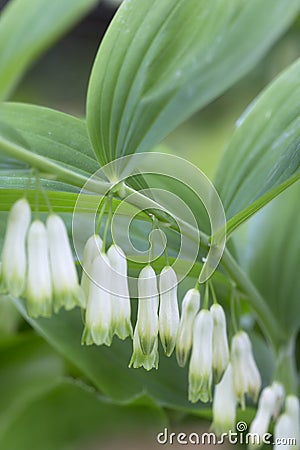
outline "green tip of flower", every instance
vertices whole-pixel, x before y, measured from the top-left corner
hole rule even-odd
[[[234,430],[235,426],[235,423],[229,420],[225,420],[227,419],[225,417],[224,420],[220,421],[216,420],[215,419],[211,425],[209,430],[218,436],[221,436],[223,432],[224,433],[228,433],[230,430]]]
[[[78,286],[74,291],[67,290],[59,292],[54,292],[53,307],[55,313],[58,313],[61,308],[63,308],[68,311],[72,309],[77,306],[84,308],[86,307],[86,303],[85,296],[80,286]]]
[[[155,337],[150,337],[147,335],[141,335],[139,336],[140,346],[142,351],[145,356],[150,355],[153,351],[156,339]]]
[[[86,326],[83,331],[82,337],[81,340],[81,345],[93,345],[94,343],[94,341],[89,329]]]
[[[39,301],[34,300],[29,297],[27,299],[27,311],[29,316],[33,318],[43,317],[46,318],[50,318],[52,315],[52,308],[51,299],[49,298],[43,299]]]
[[[158,351],[154,349],[152,353],[148,355],[144,355],[141,351],[135,351],[132,356],[128,366],[129,368],[133,367],[134,368],[138,368],[142,367],[148,371],[149,371],[154,368],[158,369],[159,356]]]
[[[172,354],[174,350],[175,346],[175,342],[172,336],[165,336],[162,338],[161,336],[161,341],[164,352],[167,357],[170,357]]]
[[[183,349],[180,349],[177,345],[176,350],[176,356],[177,362],[180,367],[184,367],[186,363],[188,358],[189,352],[187,352]]]
[[[13,297],[17,298],[21,297],[24,291],[25,287],[25,278],[16,276],[12,276],[4,282],[5,287],[6,285],[7,290]]]
[[[112,342],[112,333],[108,330],[107,330],[100,326],[101,325],[91,328],[86,325],[84,329],[81,341],[82,346],[83,345],[91,345],[95,344],[100,346],[101,345],[105,345],[110,346]]]
[[[206,403],[212,400],[211,387],[211,382],[210,377],[203,377],[199,378],[199,377],[190,376],[189,379],[189,399],[192,403],[196,403],[199,400],[204,403]]]
[[[121,323],[116,324],[114,328],[114,333],[119,339],[124,340],[129,336],[131,338],[133,338],[133,333],[132,326],[130,322],[131,321],[125,321]]]
[[[223,375],[225,370],[218,368],[214,368],[213,371],[214,379],[214,383],[217,384],[221,381]]]

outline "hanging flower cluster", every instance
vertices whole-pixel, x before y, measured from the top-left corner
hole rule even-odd
[[[32,317],[51,317],[52,311],[57,312],[62,308],[69,310],[76,306],[85,307],[85,298],[80,286],[65,225],[62,219],[57,214],[50,214],[47,219],[46,224],[39,220],[31,221],[31,211],[28,201],[24,198],[17,201],[13,206],[9,214],[7,227],[2,254],[2,262],[0,279],[1,289],[16,297],[26,297],[28,314]]]
[[[250,396],[256,402],[261,386],[261,378],[254,359],[250,339],[245,331],[237,331],[232,338],[230,351],[227,336],[226,318],[222,306],[215,301],[210,307],[200,307],[200,291],[195,288],[188,290],[182,301],[181,316],[179,311],[177,289],[177,275],[170,265],[165,266],[158,277],[149,263],[141,271],[138,278],[138,307],[136,324],[132,335],[129,288],[128,290],[126,257],[121,249],[113,244],[105,254],[103,243],[99,236],[94,235],[87,241],[84,252],[82,281],[81,285],[87,296],[87,305],[83,343],[99,345],[103,344],[110,345],[114,334],[123,339],[128,336],[133,337],[133,352],[129,366],[136,368],[143,367],[147,370],[158,368],[159,357],[158,346],[160,341],[165,354],[169,356],[175,351],[178,363],[181,367],[185,366],[190,356],[189,369],[189,401],[194,402],[200,401],[205,402],[213,400],[213,410],[214,416],[213,429],[218,434],[234,428],[238,403],[245,409],[245,394]],[[213,383],[216,385],[213,399],[212,392]],[[111,294],[117,290],[120,296]]]

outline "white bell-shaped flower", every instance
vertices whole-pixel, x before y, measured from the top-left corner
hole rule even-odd
[[[160,299],[159,316],[159,332],[160,338],[164,351],[167,356],[171,355],[175,347],[179,323],[179,310],[177,296],[177,285],[178,283],[176,274],[173,268],[169,266],[165,266],[161,272],[159,282]]]
[[[251,424],[249,432],[255,436],[259,437],[252,442],[250,442],[249,448],[258,448],[262,446],[263,442],[263,437],[268,430],[271,419],[275,409],[276,403],[276,394],[270,385],[269,387],[264,388],[260,396],[257,412],[255,417]]]
[[[2,253],[1,278],[1,285],[11,294],[15,297],[19,297],[24,291],[26,280],[26,268],[27,264],[26,253],[26,237],[31,218],[31,212],[29,204],[25,198],[19,200],[13,205],[9,214],[5,238],[4,241]]]
[[[236,420],[236,407],[237,401],[236,396],[234,390],[233,382],[232,367],[229,362],[221,380],[215,387],[213,402],[213,417],[212,430],[218,435],[220,435],[234,429]]]
[[[299,450],[300,446],[300,421],[299,404],[299,400],[295,395],[290,395],[286,398],[285,407],[285,412],[281,415],[279,417],[275,425],[274,432],[274,450]]]
[[[100,254],[102,247],[102,240],[99,235],[93,234],[87,241],[84,248],[83,257],[82,268],[81,287],[85,295],[86,301],[89,294],[89,290],[91,279],[91,272],[92,264],[95,258]]]
[[[41,221],[36,220],[30,225],[27,238],[28,260],[27,283],[26,290],[28,314],[33,317],[43,316],[46,317],[50,317],[52,312],[52,284],[50,266],[48,241],[46,227]]]
[[[177,335],[176,344],[176,356],[178,364],[182,367],[185,365],[189,355],[190,350],[192,346],[193,334],[194,321],[200,307],[200,294],[198,290],[193,288],[187,291],[182,302],[182,311]]]
[[[159,356],[158,351],[158,338],[155,339],[154,345],[152,350],[150,354],[144,354],[140,346],[140,342],[137,328],[135,328],[133,339],[133,353],[128,367],[140,368],[138,367],[143,367],[148,371],[154,368],[158,369]]]
[[[197,315],[194,324],[192,353],[189,368],[189,400],[194,403],[199,400],[203,402],[208,402],[211,398],[212,370],[212,344],[213,322],[211,312],[203,308]]]
[[[261,386],[261,378],[253,356],[251,342],[247,333],[243,331],[240,331],[233,336],[231,347],[231,358],[233,373],[234,386],[237,397],[243,409],[245,408],[245,394],[250,394],[256,402]]]
[[[156,276],[155,272],[151,266],[148,265],[142,269],[139,275],[138,282],[138,296],[139,294],[138,312],[136,326],[142,352],[146,355],[150,355],[152,352],[158,337],[158,308],[159,300]]]
[[[221,305],[217,304],[213,304],[210,309],[212,315],[213,323],[213,368],[215,376],[215,381],[218,382],[221,378],[228,364],[229,360],[229,350],[227,336],[226,323],[226,319],[224,311]]]
[[[284,388],[282,384],[276,381],[274,381],[271,386],[275,396],[275,404],[272,416],[275,421],[278,417],[282,408],[285,396],[285,392]]]
[[[131,308],[127,274],[127,262],[126,257],[121,248],[116,245],[112,245],[109,249],[107,253],[112,269],[111,305],[112,311],[112,315],[113,331],[120,339],[124,339],[128,336],[132,336],[131,313]]]
[[[65,225],[62,219],[56,214],[51,214],[47,220],[47,230],[50,254],[50,259],[53,289],[53,301],[54,311],[57,313],[62,306],[68,311],[77,305],[85,308],[85,300],[83,291],[79,285],[78,278],[68,237]]]
[[[82,343],[89,345],[93,344],[102,345],[102,344],[111,345],[113,331],[112,322],[111,299],[110,288],[111,290],[111,268],[109,260],[105,254],[101,252],[93,261],[91,271],[91,276],[92,280],[90,284],[89,293],[85,317],[85,325],[82,338]]]

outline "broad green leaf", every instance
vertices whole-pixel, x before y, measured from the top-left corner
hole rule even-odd
[[[26,450],[36,449],[51,450],[80,450],[90,448],[97,443],[101,449],[104,442],[109,443],[110,440],[124,442],[124,438],[143,436],[143,440],[148,438],[149,440],[167,425],[166,417],[160,408],[156,406],[147,398],[136,399],[132,405],[116,405],[97,396],[93,389],[89,389],[82,383],[66,379],[50,383],[52,385],[22,409],[21,408],[9,422],[4,433],[0,434],[0,447],[7,450],[15,450],[19,449]]]
[[[300,5],[299,0],[289,0],[288,5],[280,0],[254,0],[250,2],[238,0],[176,0],[153,0],[125,0],[119,9],[99,49],[90,79],[87,103],[87,122],[92,143],[98,159],[102,165],[123,155],[153,148],[162,138],[193,113],[219,95],[252,68],[291,23],[298,13]]]
[[[51,385],[53,380],[64,375],[65,371],[64,363],[60,357],[39,337],[30,332],[26,335],[21,334],[13,337],[0,339],[0,395],[1,399],[0,422],[0,437],[7,425],[19,410],[24,410],[33,397],[37,396]]]
[[[97,2],[97,0],[54,0],[50,1],[46,0],[10,0],[7,5],[1,13],[0,20],[0,96],[1,99],[8,97],[23,74],[34,60],[53,43],[57,40],[85,15]]]
[[[244,220],[254,213],[281,190],[281,187],[288,187],[290,179],[293,183],[299,177],[300,149],[300,60],[298,60],[278,77],[249,107],[238,123],[237,128],[221,162],[216,178],[216,184],[224,205],[228,219],[232,217],[232,226],[240,223],[239,216]]]
[[[234,236],[240,264],[247,272],[269,305],[278,322],[285,331],[287,337],[293,335],[300,327],[300,308],[299,299],[300,285],[299,270],[300,262],[299,241],[300,217],[298,212],[300,191],[300,186],[299,182],[287,190],[254,217]]]
[[[85,123],[81,120],[67,114],[47,108],[33,105],[18,103],[4,103],[0,105],[0,122],[9,126],[15,130],[19,136],[19,142],[23,138],[23,146],[28,145],[31,151],[45,157],[77,172],[86,175],[90,175],[99,169],[99,165],[95,159],[88,136]],[[16,136],[14,141],[17,141]]]
[[[62,312],[58,315],[53,316],[50,320],[44,319],[33,320],[27,317],[22,301],[15,300],[18,309],[30,324],[58,351],[81,370],[82,374],[102,393],[115,401],[128,402],[143,394],[147,395],[160,405],[198,414],[208,414],[201,404],[194,405],[189,403],[187,397],[187,369],[178,368],[175,357],[167,358],[161,354],[159,369],[148,372],[143,369],[129,369],[128,366],[132,350],[132,344],[131,340],[122,341],[115,339],[111,347],[101,346],[80,346],[83,325],[79,310],[74,310],[70,312]]]
[[[30,105],[6,103],[0,105],[0,152],[10,158],[21,161],[31,167],[38,169],[42,178],[63,182],[81,188],[93,172],[99,169],[99,164],[94,157],[84,122],[71,116],[46,108]],[[107,187],[107,183],[97,179],[89,184],[98,193],[104,193]],[[66,190],[66,184],[61,188]],[[56,189],[61,189],[59,184]],[[70,190],[74,190],[73,186]]]
[[[81,381],[65,378],[65,365],[61,358],[39,337],[31,332],[0,341],[0,390],[1,400],[0,423],[0,447],[8,450],[40,448],[46,450],[73,448],[81,440],[95,437],[108,438],[114,427],[114,437],[117,433],[124,434],[126,430],[135,431],[137,426],[145,431],[162,426],[166,421],[163,412],[146,396],[134,399],[131,405],[115,405],[97,393],[94,389],[85,385]]]

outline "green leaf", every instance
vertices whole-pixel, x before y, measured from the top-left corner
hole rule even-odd
[[[129,402],[142,395],[147,395],[160,405],[197,414],[209,414],[209,410],[201,405],[190,404],[187,399],[187,369],[178,368],[175,357],[168,358],[161,355],[159,369],[148,372],[143,369],[129,369],[128,364],[131,356],[132,348],[131,340],[122,341],[115,339],[111,347],[101,346],[80,346],[83,325],[79,310],[74,310],[70,312],[62,312],[48,320],[42,319],[34,320],[28,317],[21,301],[15,300],[16,306],[29,323],[36,329],[38,333],[42,334],[53,347],[81,370],[82,374],[101,392],[114,401],[123,402]]]
[[[93,437],[109,438],[110,434],[123,436],[127,431],[136,432],[137,427],[147,433],[166,424],[166,419],[164,413],[151,399],[144,395],[134,399],[128,404],[114,404],[109,400],[101,396],[92,388],[87,386],[82,382],[66,378],[66,368],[63,359],[49,347],[45,341],[32,332],[7,338],[0,338],[0,393],[1,399],[0,422],[0,447],[8,450],[40,448],[46,450],[75,448],[75,444]]]
[[[119,9],[101,44],[91,75],[88,92],[87,107],[87,120],[90,137],[98,159],[102,165],[123,155],[150,149],[186,118],[216,97],[250,70],[291,23],[299,11],[299,0],[290,0],[288,6],[281,0],[254,0],[250,2],[238,0],[177,0],[175,4],[173,0],[125,0]]]
[[[299,178],[300,150],[300,60],[298,60],[278,77],[250,106],[240,120],[237,128],[220,164],[216,179],[216,185],[222,199],[227,216],[232,219],[231,224],[233,228],[246,219],[274,197],[284,188]]]
[[[7,98],[13,90],[19,80],[26,70],[35,59],[53,43],[57,40],[85,15],[97,2],[97,0],[55,0],[51,1],[45,0],[11,0],[1,13],[0,28],[0,99]]]
[[[0,105],[0,151],[9,157],[23,162],[27,166],[37,168],[41,173],[41,177],[56,181],[64,182],[80,188],[85,184],[90,175],[99,169],[99,164],[95,159],[87,133],[85,122],[69,115],[46,108],[31,105],[12,103],[5,103]],[[107,183],[96,181],[89,186],[95,186],[96,192],[104,193]],[[57,189],[67,189],[66,185],[58,185]],[[70,190],[74,190],[73,186]]]
[[[99,442],[100,448],[104,438],[106,442],[120,440],[120,444],[124,442],[124,438],[143,436],[143,442],[145,438],[152,439],[167,423],[164,413],[147,398],[138,399],[131,405],[114,405],[104,399],[97,397],[92,389],[89,389],[81,383],[66,379],[52,383],[51,387],[38,397],[34,399],[24,408],[19,410],[6,428],[5,432],[0,437],[0,447],[7,450],[21,449],[26,450],[36,449],[51,450],[64,450],[89,448],[94,443]]]
[[[100,168],[96,160],[90,143],[86,128],[85,122],[70,115],[66,114],[47,108],[33,105],[18,103],[4,103],[0,105],[0,122],[8,125],[18,133],[19,137],[19,144],[22,137],[24,146],[24,142],[28,144],[30,150],[62,165],[83,174],[90,175]]]
[[[284,330],[287,338],[294,334],[300,327],[300,307],[299,300],[300,284],[299,271],[300,263],[299,240],[300,218],[298,211],[300,191],[299,181],[274,200],[254,217],[234,236],[240,264],[247,272],[256,286],[259,290],[270,307],[278,322]]]

